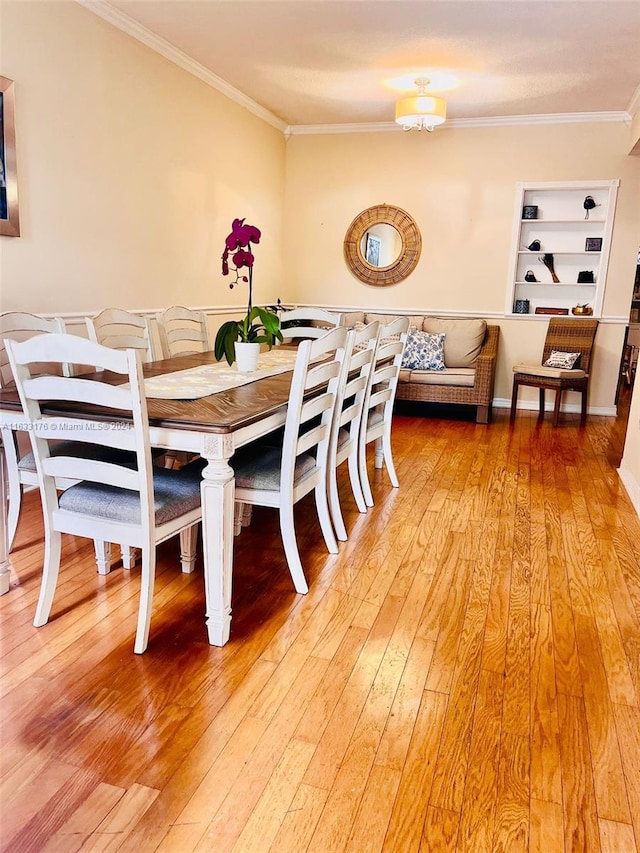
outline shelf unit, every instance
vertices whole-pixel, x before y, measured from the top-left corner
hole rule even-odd
[[[569,310],[579,304],[588,303],[593,309],[593,316],[601,316],[607,277],[607,271],[619,180],[517,183],[512,242],[505,306],[505,315],[518,317],[534,315],[536,307],[565,308]],[[551,273],[540,260],[545,253],[553,255],[555,272],[560,283],[553,283]],[[529,300],[529,314],[515,313],[516,300]],[[578,273],[582,271],[592,271],[594,283],[577,283]],[[524,206],[537,206],[537,219],[523,219]],[[598,252],[586,250],[587,239],[601,240]],[[592,196],[597,206],[587,213],[583,205],[586,196]],[[535,239],[540,242],[540,250],[532,251],[527,248]],[[525,281],[525,274],[531,270],[537,278],[535,282]]]

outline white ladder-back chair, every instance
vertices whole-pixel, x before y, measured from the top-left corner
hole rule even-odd
[[[366,396],[369,388],[379,336],[380,324],[376,321],[358,330],[350,331],[347,338],[346,351],[337,398],[335,415],[332,425],[328,467],[328,492],[331,515],[337,538],[342,541],[347,540],[347,532],[341,510],[337,478],[337,468],[348,459],[349,477],[352,491],[359,511],[365,513],[367,508],[360,483],[358,459],[359,448],[358,441]]]
[[[117,350],[133,349],[140,350],[143,362],[152,362],[155,356],[149,319],[121,309],[105,309],[93,318],[89,317],[85,318],[88,336],[90,340]]]
[[[18,432],[5,428],[0,424],[0,430],[6,465],[8,507],[7,512],[7,551],[12,549],[22,508],[23,486],[38,486],[38,477],[35,458],[32,451],[21,452]],[[65,333],[64,322],[59,318],[48,319],[23,312],[8,312],[0,315],[0,387],[15,383],[5,346],[5,340],[25,340],[39,334]],[[107,574],[110,570],[110,549],[107,543],[95,541],[96,562],[99,574]],[[103,448],[84,444],[81,451],[96,458],[106,458],[107,454]],[[66,377],[72,375],[73,365],[64,362],[59,368],[59,372]],[[59,442],[51,446],[52,454],[65,452],[66,442]],[[71,482],[61,482],[58,486],[67,487]],[[47,365],[46,370],[51,371],[51,365]],[[27,443],[29,438],[24,434]]]
[[[408,317],[401,317],[380,328],[379,340],[369,387],[365,401],[359,440],[359,466],[360,482],[367,506],[373,506],[373,497],[368,477],[366,452],[367,444],[375,440],[375,468],[382,468],[385,463],[392,485],[397,488],[399,484],[393,460],[391,442],[391,433],[393,410],[400,370],[410,322]]]
[[[141,589],[134,652],[143,653],[148,642],[155,574],[156,545],[180,532],[183,571],[193,571],[196,526],[201,518],[200,473],[152,468],[148,421],[140,353],[134,350],[117,351],[73,335],[52,334],[36,337],[21,343],[7,341],[6,345],[24,412],[30,424],[30,435],[36,461],[45,520],[45,550],[42,582],[34,623],[37,628],[47,623],[51,610],[61,559],[61,533],[119,542],[142,550]],[[30,367],[37,362],[95,364],[99,369],[112,371],[127,377],[128,386],[116,386],[79,377],[33,376]],[[63,439],[76,439],[80,433],[85,441],[110,447],[112,451],[134,453],[136,465],[92,460],[75,455],[73,443],[65,455],[51,456],[49,442],[52,434]],[[108,430],[98,414],[92,420],[73,415],[51,418],[42,415],[40,403],[64,402],[88,403],[109,419],[117,409],[131,416]],[[77,481],[58,496],[55,482],[61,479]]]
[[[344,325],[344,314],[331,312],[324,309],[309,307],[279,312],[281,331],[285,342],[297,339],[313,339],[324,335],[328,329]]]
[[[6,465],[8,506],[7,515],[7,551],[12,549],[19,520],[22,504],[23,485],[38,486],[38,481],[35,460],[31,452],[21,454],[16,433],[0,422],[0,430]],[[5,346],[5,339],[25,340],[37,334],[64,333],[64,322],[59,318],[47,319],[24,312],[8,312],[0,315],[0,388],[13,384],[14,381]],[[61,367],[65,375],[70,375],[70,365],[66,364]],[[20,420],[17,414],[12,420]]]
[[[162,351],[162,358],[169,358],[174,356],[206,352],[212,349],[209,333],[207,318],[204,312],[191,310],[180,306],[174,306],[156,314],[156,320]]]
[[[94,317],[86,317],[85,320],[88,336],[90,340],[113,349],[122,351],[130,348],[139,351],[143,362],[148,363],[156,359],[150,321],[145,317],[120,309],[109,308],[102,311]],[[167,468],[172,466],[175,460],[175,453],[152,449],[153,457],[159,461],[161,456]],[[136,556],[133,550],[121,549],[123,567],[131,570],[135,564]],[[105,542],[104,555],[97,554],[98,562],[111,563],[110,546]]]
[[[278,508],[284,549],[296,591],[305,594],[308,588],[297,545],[294,523],[294,504],[313,490],[322,533],[329,553],[337,553],[338,549],[331,522],[326,491],[327,464],[331,427],[347,333],[346,328],[342,327],[324,333],[323,337],[300,342],[294,369],[283,437],[281,446],[270,446],[259,443],[242,448],[230,460],[235,473],[235,498],[237,503]],[[317,391],[312,397],[304,399],[311,388]]]

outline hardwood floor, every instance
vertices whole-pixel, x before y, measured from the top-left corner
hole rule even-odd
[[[16,571],[11,591],[2,600],[2,851],[122,851],[288,853],[396,853],[462,851],[630,853],[640,848],[640,523],[617,476],[625,423],[593,416],[581,430],[577,415],[562,417],[558,430],[522,412],[511,429],[504,409],[490,426],[403,414],[394,423],[394,449],[401,489],[393,490],[384,472],[373,472],[374,508],[362,517],[348,497],[346,470],[340,474],[349,539],[333,557],[324,548],[311,500],[296,507],[303,563],[311,586],[308,596],[296,596],[287,571],[274,511],[255,509],[252,525],[236,539],[232,637],[224,649],[208,647],[204,625],[202,574],[180,575],[176,542],[161,545],[149,649],[142,657],[132,654],[139,575],[117,568],[104,578],[94,572],[91,542],[67,537],[50,624],[32,628],[43,543],[39,496],[28,494],[13,559]]]

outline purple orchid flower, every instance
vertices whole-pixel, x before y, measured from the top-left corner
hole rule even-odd
[[[221,258],[222,262],[222,275],[229,275],[230,271],[229,256],[233,252],[231,259],[236,278],[230,284],[231,289],[240,281],[249,282],[248,314],[252,310],[252,272],[255,259],[250,245],[260,243],[261,232],[256,226],[245,224],[245,218],[232,220],[232,230],[225,240],[225,247]],[[248,275],[240,275],[240,270],[244,268],[248,269]]]
[[[256,244],[260,242],[261,232],[257,227],[250,225],[245,225],[245,218],[233,220],[231,234],[226,238],[225,245],[231,251],[237,248],[248,247],[250,243]]]

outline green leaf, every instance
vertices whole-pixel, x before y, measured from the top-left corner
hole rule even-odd
[[[240,339],[240,325],[239,321],[231,320],[222,324],[216,335],[214,350],[216,360],[220,361],[224,356],[230,365],[235,361],[235,353],[233,345],[236,340]]]
[[[271,335],[275,335],[279,331],[280,321],[277,315],[265,309],[258,309],[260,313],[259,316],[265,328]]]

